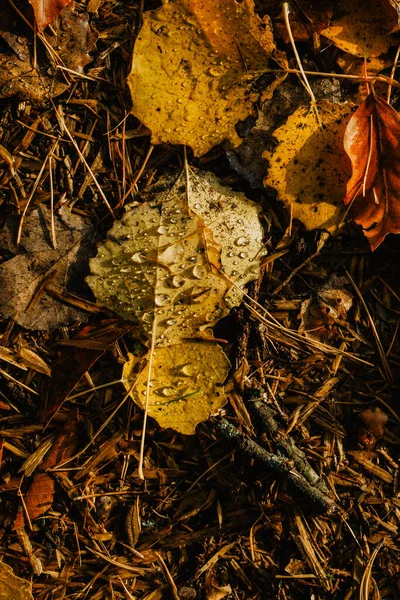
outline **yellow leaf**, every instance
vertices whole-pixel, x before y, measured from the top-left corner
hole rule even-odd
[[[343,151],[343,136],[348,121],[352,113],[349,105],[331,104],[324,100],[318,107],[320,118],[323,124],[322,130],[313,111],[306,107],[300,107],[288,119],[285,124],[275,131],[274,135],[278,143],[274,151],[266,151],[263,155],[269,162],[269,168],[264,184],[276,188],[279,197],[293,212],[293,218],[300,220],[309,231],[318,228],[325,229],[331,233],[335,232],[340,224],[345,212],[343,200],[346,194],[346,184],[351,174],[350,162]]]
[[[236,285],[231,287],[223,299],[229,309],[240,304],[243,296],[238,288],[243,288],[248,282],[257,278],[260,270],[260,262],[264,249],[262,242],[263,232],[259,217],[260,208],[256,203],[248,199],[241,193],[230,190],[220,184],[218,179],[211,173],[198,173],[191,179],[189,199],[189,206],[194,213],[200,216],[206,228],[211,230],[213,239],[220,249],[220,261],[222,270]]]
[[[257,205],[241,194],[222,187],[214,175],[200,174],[194,177],[190,187],[190,207],[188,206],[185,177],[163,177],[144,197],[150,199],[127,212],[121,221],[114,223],[106,241],[100,245],[97,256],[89,262],[92,275],[86,278],[99,301],[127,320],[139,320],[148,336],[152,333],[155,318],[156,346],[178,344],[182,339],[203,337],[202,330],[212,327],[233,306],[241,303],[242,293],[235,287],[227,294],[233,280],[239,287],[258,276],[262,248],[262,230]]]
[[[172,428],[181,433],[188,435],[195,433],[195,427],[224,405],[226,401],[223,386],[230,367],[230,362],[219,345],[211,342],[201,342],[197,341],[178,344],[172,346],[157,348],[153,355],[148,413],[152,417],[164,428]],[[148,363],[140,374],[131,395],[133,399],[140,407],[144,408],[146,400],[148,373]],[[132,364],[130,360],[124,367],[122,377],[125,388],[129,390],[136,377],[132,375]]]
[[[31,585],[28,581],[14,575],[12,568],[3,562],[0,562],[0,600],[34,600],[31,591]]]
[[[132,113],[152,131],[152,143],[171,143],[191,146],[196,156],[204,154],[215,145],[229,138],[233,145],[239,145],[241,141],[235,129],[236,123],[249,115],[255,102],[270,95],[281,80],[271,73],[268,77],[268,87],[266,91],[260,76],[269,69],[279,68],[276,59],[285,65],[284,54],[276,50],[269,16],[262,20],[255,14],[253,1],[217,0],[213,2],[202,0],[182,0],[166,3],[157,10],[145,12],[143,16],[143,24],[135,43],[131,72],[127,78],[132,97]]]
[[[361,2],[357,0],[342,0],[341,6],[345,14],[339,18],[333,18],[330,26],[321,31],[321,35],[325,36],[339,48],[353,55],[365,58],[370,57],[377,57],[387,52],[391,46],[398,44],[395,36],[391,35],[393,31],[398,29],[397,17],[396,13],[386,0],[369,0]]]

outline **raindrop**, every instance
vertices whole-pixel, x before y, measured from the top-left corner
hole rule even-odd
[[[137,252],[131,256],[131,260],[137,263],[145,263],[147,260],[147,258],[140,253],[142,252]]]
[[[168,228],[166,226],[162,225],[160,225],[157,230],[157,234],[158,233],[161,235],[167,234],[168,232]]]
[[[155,391],[156,394],[167,398],[172,396],[176,394],[176,390],[174,387],[170,386],[165,386],[167,387],[160,388]]]
[[[247,254],[244,252],[240,252],[238,256],[239,256],[239,258],[243,259],[247,257]]]
[[[160,307],[168,305],[170,303],[170,299],[168,295],[166,294],[156,294],[155,297],[155,305],[158,307]]]
[[[201,204],[199,203],[195,203],[194,206],[195,209],[198,210],[201,208]]]
[[[184,375],[188,377],[192,377],[197,373],[197,369],[196,365],[192,363],[189,363],[184,365],[180,368],[180,372]]]
[[[203,278],[205,274],[205,270],[203,266],[201,265],[195,265],[192,270],[192,276],[198,279],[202,279]]]
[[[154,317],[154,313],[152,311],[148,311],[142,314],[142,321],[148,324],[153,322]]]
[[[211,67],[208,71],[209,75],[213,76],[214,77],[218,77],[224,74],[225,70],[223,67]]]
[[[249,245],[250,242],[248,238],[244,236],[240,236],[235,240],[235,244],[238,246],[245,246]]]
[[[166,265],[169,265],[179,263],[184,253],[184,246],[180,243],[172,244],[165,249],[158,257],[160,262]]]
[[[182,287],[185,283],[186,282],[185,278],[179,275],[175,275],[172,279],[172,286],[176,288],[178,288]]]

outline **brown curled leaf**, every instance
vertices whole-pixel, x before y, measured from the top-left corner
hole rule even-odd
[[[352,175],[347,185],[347,193],[343,203],[351,206],[354,219],[363,229],[373,251],[382,243],[387,233],[400,233],[400,116],[384,99],[371,93],[359,107],[348,123],[344,138],[344,148],[352,163]]]

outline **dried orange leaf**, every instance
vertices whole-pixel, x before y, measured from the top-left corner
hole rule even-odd
[[[33,596],[31,592],[31,586],[30,582],[21,578],[16,576],[13,571],[12,568],[3,562],[0,562],[0,600],[33,600]]]
[[[224,405],[226,400],[223,385],[230,367],[229,360],[219,345],[215,343],[194,341],[156,349],[153,356],[148,413],[152,417],[163,427],[170,428],[187,435],[194,434],[196,425],[206,419]],[[146,400],[148,376],[148,363],[137,378],[136,384],[131,394],[133,399],[140,407],[144,408]],[[129,390],[136,377],[131,375],[133,365],[129,362],[124,366],[123,375],[124,386]]]
[[[342,203],[346,182],[350,172],[350,165],[343,151],[343,139],[345,128],[351,113],[351,107],[347,105],[331,104],[326,101],[318,105],[319,115],[323,125],[322,130],[314,113],[308,107],[300,107],[288,119],[285,124],[273,133],[278,142],[274,151],[266,151],[263,155],[269,162],[269,168],[264,184],[277,189],[278,198],[284,202],[288,208],[292,210],[293,218],[299,219],[309,231],[320,227],[332,233],[336,231],[344,215]]]
[[[55,491],[55,480],[53,476],[49,471],[58,464],[69,458],[74,454],[78,440],[77,431],[77,424],[76,420],[71,420],[57,435],[51,449],[46,455],[41,465],[37,470],[33,481],[25,496],[24,505],[30,520],[36,519],[50,509],[52,505]],[[23,527],[25,523],[25,513],[20,510],[17,514],[14,524],[14,529]]]
[[[279,80],[270,73],[267,90],[260,76],[270,68],[278,68],[275,58],[284,64],[284,55],[276,50],[269,16],[262,20],[255,14],[253,1],[217,0],[212,3],[201,0],[181,0],[177,2],[168,2],[158,9],[144,13],[142,27],[135,44],[131,72],[127,80],[132,96],[132,112],[152,131],[152,143],[169,143],[190,145],[197,156],[204,154],[215,145],[228,138],[235,146],[242,142],[235,129],[235,124],[249,115],[255,102],[271,93]]]
[[[345,14],[332,20],[330,26],[320,32],[330,40],[340,49],[357,56],[365,58],[379,56],[387,52],[391,46],[398,44],[398,39],[391,33],[398,29],[397,14],[385,0],[369,0],[362,2],[358,0],[343,0],[340,4]]]
[[[343,203],[351,206],[355,221],[362,226],[373,251],[378,247],[388,233],[400,233],[400,116],[383,98],[370,94],[353,115],[347,126],[344,139],[344,148],[351,160],[353,171],[347,186],[347,194]]]
[[[29,1],[33,8],[38,30],[41,31],[55,19],[67,5],[74,3],[74,0],[29,0]]]

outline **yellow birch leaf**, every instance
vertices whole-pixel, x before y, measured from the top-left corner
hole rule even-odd
[[[342,0],[340,4],[345,14],[338,18],[333,18],[329,27],[321,31],[321,34],[333,42],[337,47],[346,52],[363,58],[380,56],[388,51],[390,47],[399,43],[399,39],[392,32],[398,30],[397,14],[386,0],[368,0],[361,2],[357,0]]]
[[[246,198],[244,194],[233,191],[221,185],[216,176],[211,173],[202,173],[193,174],[190,187],[189,204],[191,210],[203,220],[205,227],[211,230],[214,241],[220,248],[220,261],[222,271],[237,285],[232,286],[225,296],[224,301],[229,309],[241,303],[243,295],[238,287],[242,289],[248,282],[257,278],[260,270],[260,262],[264,249],[262,242],[263,236],[263,231],[259,217],[260,208],[256,203]]]
[[[229,361],[222,349],[217,343],[193,341],[155,349],[153,356],[148,410],[148,414],[156,420],[161,427],[173,429],[181,433],[188,435],[194,434],[196,425],[205,420],[225,404],[226,400],[223,385],[230,367]],[[128,391],[136,379],[136,384],[131,394],[132,398],[143,410],[146,402],[148,371],[148,363],[138,377],[132,374],[131,362],[129,361],[124,365],[122,379],[125,387]]]
[[[192,148],[196,156],[204,154],[215,145],[227,139],[234,145],[240,144],[241,140],[234,127],[238,121],[246,119],[251,112],[255,102],[272,95],[273,90],[283,77],[271,74],[261,77],[267,70],[279,68],[277,60],[286,65],[284,54],[276,50],[270,19],[266,16],[262,21],[254,12],[253,0],[218,0],[211,2],[204,0],[180,0],[166,3],[156,10],[144,12],[142,27],[135,43],[132,62],[132,69],[127,79],[132,97],[132,113],[152,131],[152,143],[186,144]]]
[[[215,176],[197,174],[190,186],[188,203],[185,177],[165,176],[142,197],[149,200],[133,208],[119,221],[114,223],[106,241],[99,246],[97,257],[90,260],[91,275],[87,279],[98,301],[111,309],[126,320],[138,320],[149,338],[155,325],[156,346],[175,345],[185,338],[204,338],[203,330],[211,327],[242,299],[242,293],[235,287],[227,294],[233,280],[240,287],[258,276],[263,247],[262,242],[263,231],[258,216],[258,206],[241,193],[235,192],[221,186]]]
[[[351,173],[351,164],[343,150],[343,138],[345,129],[352,112],[350,105],[331,104],[325,100],[318,105],[319,115],[323,125],[321,130],[314,112],[307,107],[299,107],[288,119],[285,124],[273,132],[278,144],[273,151],[266,151],[263,155],[270,163],[264,184],[276,189],[278,196],[292,212],[294,218],[300,220],[308,230],[320,228],[334,233],[340,225],[345,212],[343,201],[346,194],[346,185]]]

